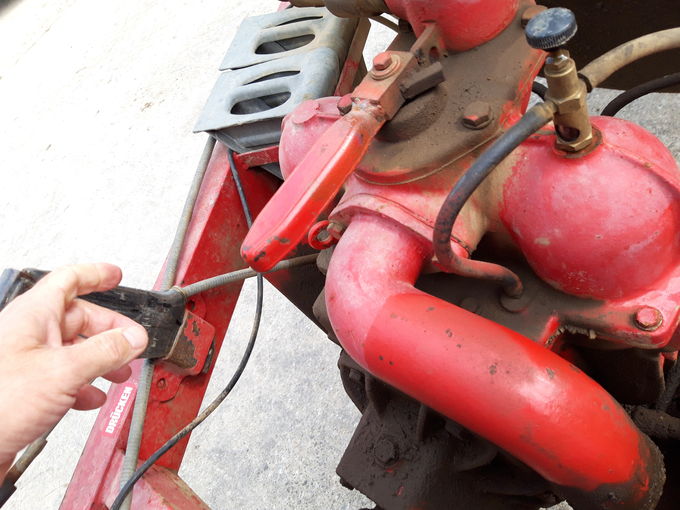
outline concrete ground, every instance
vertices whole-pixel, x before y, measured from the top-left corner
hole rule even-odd
[[[114,2],[83,0],[0,0],[0,190],[3,196],[0,212],[0,267],[52,267],[80,261],[111,261],[123,267],[126,286],[151,287],[168,248],[205,137],[190,132],[217,75],[218,65],[240,21],[246,16],[273,11],[279,3],[273,0],[167,0],[121,0]],[[356,509],[369,504],[362,496],[339,487],[334,470],[360,416],[343,392],[335,365],[339,350],[275,290],[267,286],[261,335],[250,366],[230,398],[193,436],[180,474],[213,508],[272,509]],[[26,473],[7,509],[57,509],[96,413],[71,412],[55,430],[44,453]],[[679,99],[655,95],[628,108],[624,113],[661,137],[679,157],[680,151]],[[227,381],[243,350],[254,308],[254,286],[246,285],[207,396],[211,399]],[[594,104],[601,105],[613,92],[598,95]],[[375,52],[383,32],[379,32],[368,53]]]

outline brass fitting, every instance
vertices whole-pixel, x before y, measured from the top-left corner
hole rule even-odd
[[[544,72],[548,85],[546,100],[554,103],[556,110],[554,121],[557,134],[556,148],[570,152],[576,152],[588,147],[593,140],[593,134],[586,100],[587,94],[586,84],[578,77],[576,65],[566,49],[558,49],[551,52],[546,60]]]

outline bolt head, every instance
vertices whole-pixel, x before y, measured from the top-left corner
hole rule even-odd
[[[353,104],[351,94],[346,94],[339,99],[337,105],[338,111],[343,115],[345,115],[351,111]]]
[[[391,54],[387,52],[382,52],[375,56],[373,60],[373,66],[375,70],[380,71],[384,71],[392,65],[393,61]]]
[[[482,101],[477,101],[469,104],[465,109],[462,121],[464,126],[470,129],[482,129],[487,127],[493,119],[493,113],[490,104]]]
[[[398,460],[399,456],[398,446],[390,438],[383,437],[376,442],[374,446],[374,457],[381,465],[387,466],[392,464]]]
[[[643,306],[635,313],[635,324],[641,329],[648,331],[652,331],[657,329],[663,324],[663,315],[658,309],[648,306]]]

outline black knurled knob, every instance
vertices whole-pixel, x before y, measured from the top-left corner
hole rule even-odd
[[[560,8],[550,8],[538,14],[529,21],[525,29],[525,33],[527,41],[533,48],[544,50],[550,50],[558,48],[565,45],[575,34],[577,30],[577,25],[575,15],[571,10],[559,7]]]

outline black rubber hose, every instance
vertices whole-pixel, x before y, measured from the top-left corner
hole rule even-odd
[[[548,90],[547,86],[535,81],[532,85],[532,92],[539,96],[544,101]]]
[[[671,74],[643,83],[623,92],[608,103],[601,113],[602,116],[614,116],[623,108],[632,102],[648,94],[668,88],[680,84],[680,72]]]
[[[262,274],[257,274],[257,295],[256,308],[249,340],[241,360],[229,383],[215,399],[193,420],[173,436],[161,447],[152,454],[133,474],[121,488],[109,510],[119,510],[125,499],[139,479],[168,451],[197,427],[226,399],[241,377],[248,363],[256,341],[260,326],[263,304],[263,279]],[[252,227],[252,215],[246,199],[238,171],[234,163],[232,150],[228,148],[228,158],[234,180],[248,227]]]
[[[433,238],[434,250],[438,261],[448,270],[458,275],[487,279],[499,282],[509,296],[518,297],[522,292],[522,284],[518,277],[510,270],[498,265],[480,261],[462,258],[455,253],[451,246],[451,237],[454,224],[465,203],[494,168],[525,140],[552,119],[555,107],[550,103],[540,103],[529,109],[523,117],[486,150],[478,158],[459,180],[446,198],[438,214],[435,225]]]

